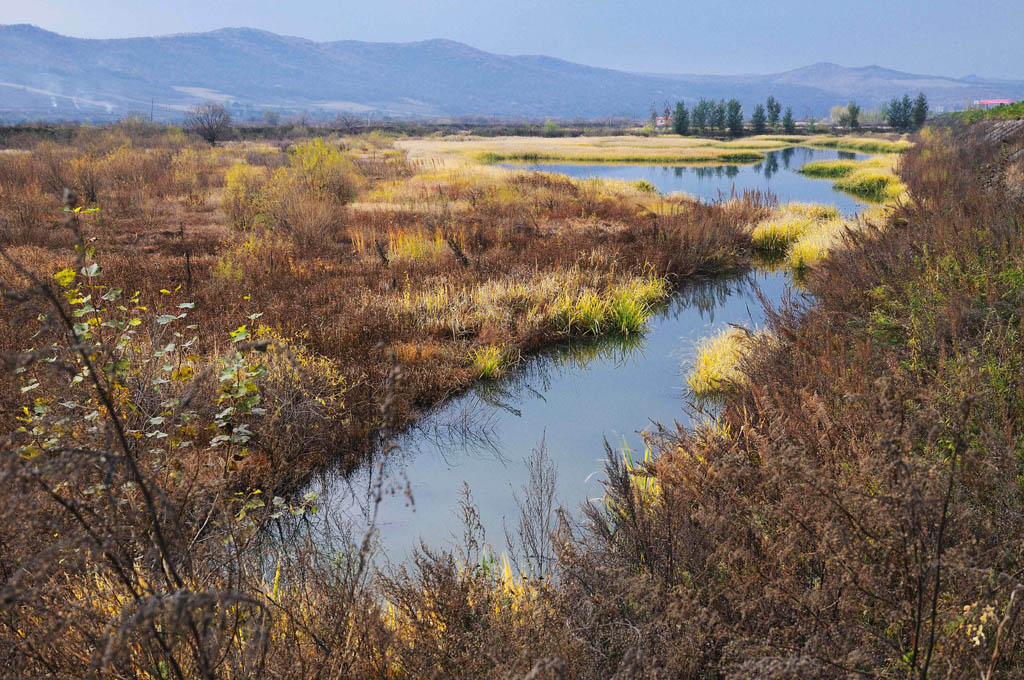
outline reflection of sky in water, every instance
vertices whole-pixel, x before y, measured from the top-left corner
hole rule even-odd
[[[812,161],[842,159],[861,160],[871,156],[829,149],[816,149],[805,147],[790,147],[782,150],[766,152],[764,161],[751,165],[689,166],[644,165],[514,164],[507,164],[503,167],[562,173],[577,178],[598,178],[634,181],[646,180],[663,193],[683,192],[705,201],[713,201],[750,190],[770,192],[782,203],[798,201],[832,204],[847,215],[858,212],[864,204],[851,196],[835,190],[831,180],[811,179],[796,172],[805,164]]]
[[[624,339],[607,338],[567,345],[526,361],[502,380],[484,383],[444,404],[399,440],[399,449],[384,457],[386,486],[411,488],[414,508],[402,494],[384,496],[377,519],[383,551],[393,560],[401,560],[422,538],[429,546],[448,546],[461,531],[457,510],[464,483],[468,483],[489,543],[500,550],[505,541],[503,517],[511,530],[519,517],[512,491],[518,492],[527,480],[526,458],[544,439],[548,455],[557,467],[557,502],[570,509],[602,493],[605,438],[617,450],[626,441],[633,450],[643,451],[642,438],[636,433],[657,423],[689,422],[685,410],[685,363],[693,358],[696,343],[730,323],[752,326],[762,322],[762,309],[754,290],[759,289],[770,301],[780,300],[789,280],[784,274],[755,273],[738,279],[710,282],[682,291],[650,324],[648,334]],[[348,478],[329,480],[320,506],[329,513],[341,512],[357,522],[375,481],[365,467]]]

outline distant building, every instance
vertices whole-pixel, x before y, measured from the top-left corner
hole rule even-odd
[[[671,116],[665,117],[667,116],[656,116],[656,127],[661,128],[671,124]]]

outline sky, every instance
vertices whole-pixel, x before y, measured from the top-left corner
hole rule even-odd
[[[717,74],[771,73],[828,60],[847,66],[879,65],[909,72],[953,76],[969,75],[1024,79],[1024,0],[859,0],[840,2],[833,0],[651,0],[645,3],[610,0],[447,0],[441,3],[412,0],[175,0],[171,2],[132,0],[0,0],[0,23],[29,23],[66,35],[91,38],[134,37],[245,26],[322,41],[347,39],[402,42],[444,37],[500,54],[544,54],[590,65],[642,72]]]

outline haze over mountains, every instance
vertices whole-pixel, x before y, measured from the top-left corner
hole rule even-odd
[[[210,99],[229,103],[238,119],[258,119],[266,109],[328,117],[343,113],[403,118],[485,116],[512,118],[647,117],[653,103],[660,109],[667,101],[738,97],[747,111],[771,93],[799,116],[825,116],[832,106],[854,100],[867,109],[906,93],[925,92],[935,110],[963,108],[975,100],[989,98],[1024,99],[1024,81],[915,75],[873,66],[852,69],[824,62],[779,74],[737,76],[642,74],[591,67],[545,56],[507,56],[488,53],[457,42],[437,39],[411,43],[319,42],[246,28],[228,28],[205,33],[108,40],[73,39],[25,24],[0,26],[0,121],[35,120],[99,120],[119,118],[131,111],[154,112],[156,119],[178,119],[191,104]]]

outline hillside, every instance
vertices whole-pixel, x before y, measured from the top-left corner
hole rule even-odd
[[[876,67],[850,68],[823,63],[780,74],[741,76],[638,74],[585,66],[550,57],[496,55],[445,39],[400,44],[345,41],[323,43],[246,28],[228,28],[205,33],[123,39],[91,40],[66,37],[29,25],[0,25],[0,118],[9,121],[28,119],[102,119],[119,117],[130,111],[153,111],[158,118],[175,119],[192,103],[207,99],[237,102],[238,115],[256,117],[267,107],[330,116],[342,112],[404,117],[475,116],[531,117],[646,117],[652,103],[738,96],[747,109],[770,94],[793,106],[797,115],[824,115],[832,105],[855,99],[867,108],[906,92],[924,91],[937,108],[959,108],[979,97],[1024,98],[1024,82],[914,75]]]

